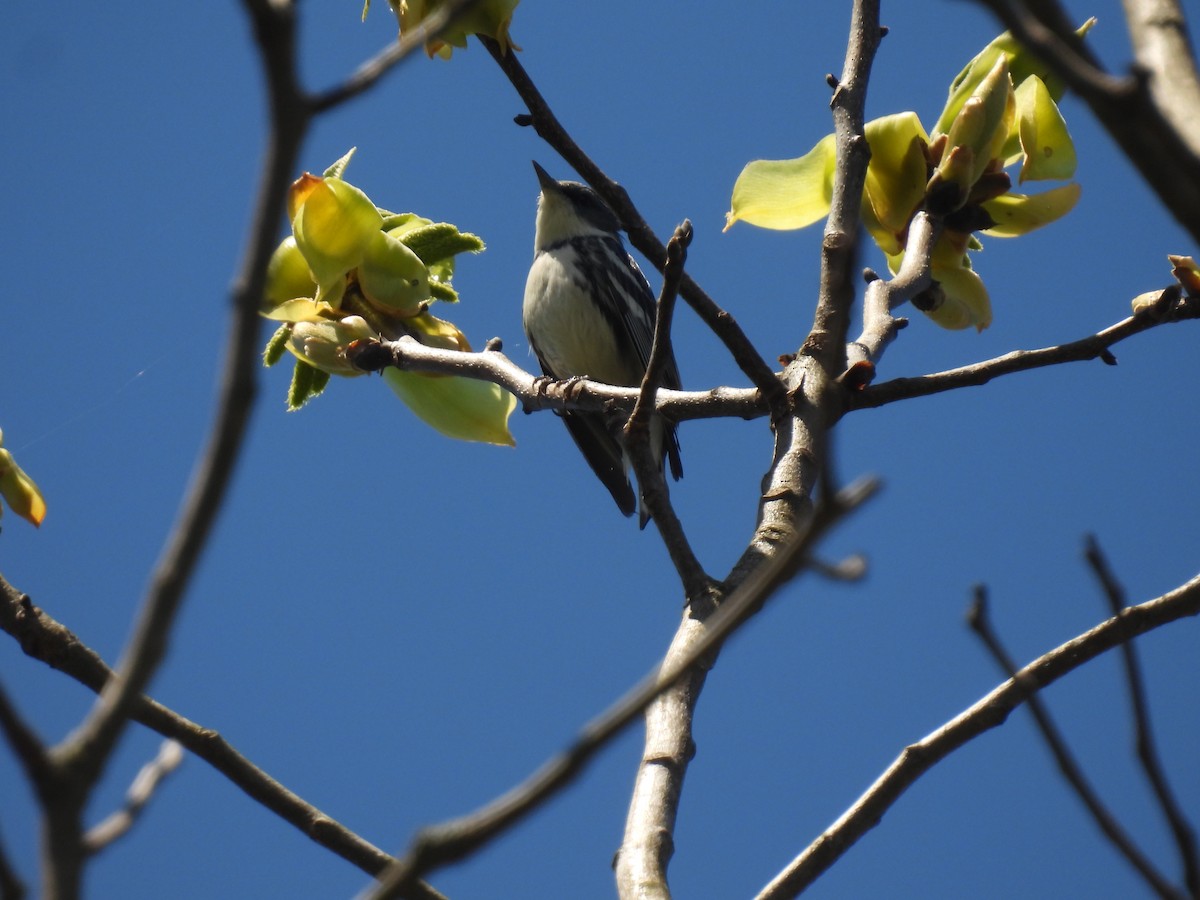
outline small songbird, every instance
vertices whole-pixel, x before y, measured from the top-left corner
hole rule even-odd
[[[640,386],[651,351],[655,316],[655,299],[644,275],[623,247],[618,219],[593,190],[581,183],[555,180],[537,163],[533,162],[541,188],[536,221],[534,258],[526,284],[523,306],[523,327],[544,374],[557,380],[580,376],[617,386]],[[629,460],[618,425],[611,425],[601,413],[570,411],[561,414],[571,435],[591,467],[627,517],[637,509],[642,528],[650,515],[631,485],[628,473]],[[651,450],[657,461],[669,460],[671,472],[676,481],[683,475],[675,426],[655,415],[651,427]],[[672,352],[665,368],[662,387],[680,389],[678,368]]]

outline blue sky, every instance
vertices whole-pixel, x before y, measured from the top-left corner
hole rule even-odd
[[[519,781],[657,660],[679,621],[682,595],[657,536],[621,518],[552,415],[513,416],[516,450],[451,443],[419,424],[378,380],[342,381],[298,415],[285,413],[286,371],[264,372],[246,454],[151,694],[224,737],[287,786],[385,850],[399,850],[418,826],[469,811]],[[1193,394],[1200,372],[1192,326],[1179,324],[1116,346],[1119,367],[1079,363],[846,417],[836,432],[838,475],[878,474],[886,490],[826,543],[828,557],[865,552],[871,575],[857,587],[806,580],[790,586],[725,649],[702,697],[670,874],[680,898],[751,895],[851,802],[901,750],[985,694],[999,677],[962,622],[972,584],[989,585],[996,623],[1014,656],[1026,662],[1104,618],[1103,603],[1081,560],[1082,535],[1095,531],[1134,600],[1151,598],[1195,575],[1200,487]],[[0,101],[4,123],[6,322],[0,356],[0,423],[8,446],[46,492],[50,514],[39,532],[8,516],[0,540],[0,572],[111,662],[118,655],[212,415],[215,375],[264,139],[263,91],[247,26],[238,4],[145,4],[127,19],[110,5],[53,6],[20,1],[0,10]],[[799,156],[831,129],[824,73],[841,70],[848,3],[549,4],[526,1],[512,26],[525,66],[573,136],[630,194],[660,235],[688,216],[697,227],[688,268],[771,358],[797,349],[811,320],[820,232],[720,231],[734,178],[749,159]],[[455,223],[487,240],[488,251],[459,265],[456,322],[477,345],[497,335],[514,361],[535,369],[519,324],[537,188],[529,160],[571,175],[534,134],[510,123],[523,106],[486,53],[476,45],[449,62],[414,60],[365,97],[321,119],[303,149],[301,166],[318,172],[355,144],[360,150],[346,176],[381,205]],[[1140,887],[1068,794],[1022,711],[918,782],[810,896],[1137,896]],[[884,357],[879,378],[912,375],[1086,336],[1128,315],[1130,297],[1168,282],[1166,256],[1193,248],[1075,100],[1063,106],[1079,149],[1082,201],[1068,219],[1019,241],[990,241],[976,263],[992,294],[996,321],[984,334],[943,332],[918,315]],[[90,867],[88,886],[94,897],[348,896],[365,877],[263,810],[193,757],[166,786],[135,832]],[[550,806],[476,858],[429,879],[451,897],[607,897],[641,736],[635,727]],[[724,575],[753,529],[758,482],[771,456],[763,420],[688,422],[680,430],[686,476],[672,494],[706,569]],[[1135,768],[1117,657],[1093,662],[1044,694],[1090,774],[1149,854],[1175,875],[1169,840]],[[999,28],[968,3],[890,3],[867,111],[872,116],[913,108],[931,124],[957,71]],[[1164,758],[1185,805],[1200,816],[1197,623],[1188,621],[1141,641]],[[356,3],[303,4],[303,71],[311,88],[333,85],[395,34],[384,2],[361,24]],[[59,740],[89,707],[90,694],[0,640],[0,679],[44,737]],[[9,754],[0,752],[0,835],[27,880],[35,874],[35,807]],[[745,383],[719,343],[683,308],[674,335],[685,388]],[[111,809],[158,739],[131,728],[89,813],[93,821]],[[1070,7],[1101,19],[1089,41],[1116,68],[1129,58],[1117,2]]]

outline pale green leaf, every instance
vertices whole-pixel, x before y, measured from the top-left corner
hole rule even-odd
[[[516,399],[512,394],[489,382],[457,376],[443,376],[409,372],[390,367],[383,371],[383,378],[391,388],[420,419],[447,437],[467,441],[474,441],[514,447],[515,442],[508,428],[508,418],[516,407]]]
[[[996,224],[982,233],[995,237],[1016,237],[1027,233],[1059,219],[1073,208],[1080,196],[1081,188],[1076,182],[1034,195],[1008,193],[981,204]]]
[[[1062,115],[1042,80],[1034,75],[1024,81],[1016,93],[1019,138],[1024,160],[1019,176],[1019,182],[1043,180],[1067,180],[1075,174],[1076,156],[1073,143]]]
[[[777,161],[760,160],[748,163],[734,184],[730,211],[726,215],[726,230],[739,220],[768,229],[787,230],[803,228],[824,218],[829,213],[835,158],[834,134],[822,139],[807,155],[796,159]]]

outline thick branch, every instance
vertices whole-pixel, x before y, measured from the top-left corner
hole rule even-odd
[[[1200,108],[1200,77],[1197,72],[1194,51],[1188,36],[1187,25],[1182,5],[1175,0],[1122,0],[1135,56],[1139,66],[1150,75],[1149,89],[1157,106],[1196,154],[1200,154],[1200,119],[1195,114]]]
[[[842,76],[837,82],[830,105],[833,115],[837,165],[834,172],[830,211],[824,230],[818,295],[813,327],[801,352],[815,357],[829,374],[837,375],[845,369],[845,345],[849,327],[851,306],[855,297],[855,262],[857,255],[860,210],[870,154],[864,131],[867,84],[871,66],[882,36],[876,3],[856,3],[852,14],[851,29]]]
[[[972,706],[919,741],[905,748],[898,758],[856,802],[758,895],[759,900],[772,900],[796,896],[843,856],[862,836],[880,822],[888,809],[928,770],[979,735],[1004,723],[1010,713],[1032,695],[1095,657],[1132,638],[1185,617],[1200,614],[1200,575],[1168,594],[1127,609],[1121,616],[1112,618],[1033,661]]]
[[[389,868],[369,896],[372,900],[400,896],[414,877],[472,853],[514,825],[573,780],[595,754],[633,722],[647,706],[693,672],[698,663],[714,651],[765,602],[772,593],[803,570],[815,545],[834,525],[876,493],[877,482],[866,480],[851,486],[821,506],[810,527],[786,553],[778,554],[769,565],[762,566],[709,618],[707,631],[679,654],[671,654],[630,691],[582,729],[576,741],[567,750],[551,759],[521,784],[474,813],[419,832],[408,853]]]
[[[768,571],[809,526],[813,513],[813,492],[819,480],[830,483],[827,431],[840,412],[842,389],[836,379],[843,370],[852,291],[850,279],[858,217],[869,154],[862,131],[866,86],[871,62],[881,34],[878,22],[878,3],[859,0],[854,4],[844,72],[833,101],[838,150],[831,218],[825,235],[820,296],[813,329],[782,378],[789,392],[789,415],[773,407],[774,453],[759,505],[759,520],[752,538],[720,591],[704,604],[691,603],[666,656],[669,662],[703,641],[714,617],[723,613],[722,598]],[[714,652],[647,710],[646,740],[616,866],[618,890],[623,898],[669,897],[666,869],[673,850],[673,833],[684,778],[693,752],[692,719]]]

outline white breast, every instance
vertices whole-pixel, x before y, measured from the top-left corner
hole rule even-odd
[[[554,377],[561,379],[578,375],[617,385],[637,385],[641,378],[640,366],[623,365],[611,326],[593,302],[589,300],[583,288],[570,278],[575,251],[569,244],[537,254],[528,276],[523,303],[523,324],[529,340]]]

